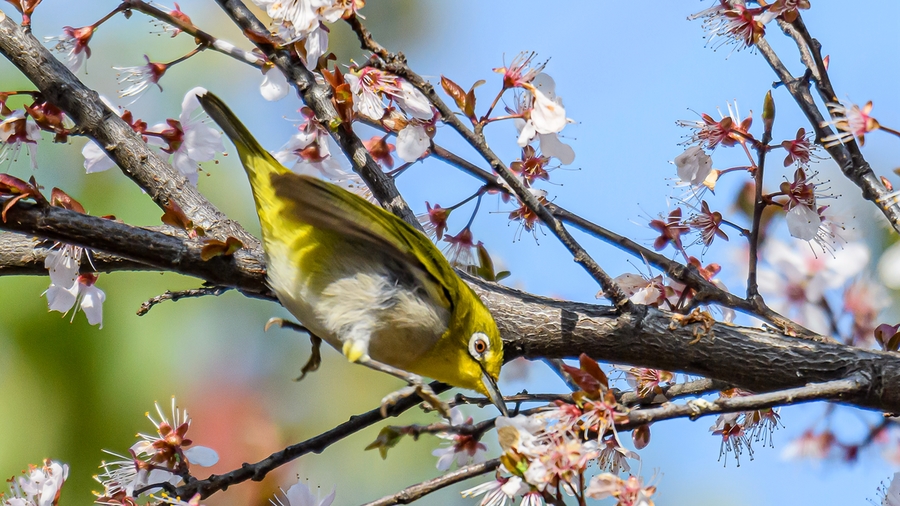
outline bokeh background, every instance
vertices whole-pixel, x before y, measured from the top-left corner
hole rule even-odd
[[[305,338],[287,331],[261,332],[270,315],[288,316],[277,304],[245,298],[235,293],[159,305],[142,318],[135,315],[140,303],[164,291],[197,287],[199,281],[167,273],[102,274],[97,284],[107,293],[103,330],[88,326],[83,315],[67,316],[46,312],[47,277],[0,278],[0,476],[7,477],[46,457],[69,463],[71,469],[62,504],[87,503],[104,448],[125,454],[136,433],[153,431],[144,415],[157,400],[165,407],[173,394],[194,419],[190,433],[196,443],[215,448],[222,459],[211,472],[225,472],[325,430],[377,405],[382,396],[402,385],[396,380],[350,365],[332,349],[325,350],[323,368],[301,383],[292,382],[309,353]],[[564,130],[578,157],[573,165],[551,173],[550,199],[611,229],[649,243],[655,236],[646,223],[677,202],[672,161],[686,132],[674,120],[691,119],[736,100],[743,115],[752,109],[758,119],[763,97],[775,80],[765,61],[752,51],[705,47],[700,22],[688,22],[685,16],[713,5],[713,1],[623,2],[380,1],[370,1],[362,12],[377,39],[391,49],[403,51],[415,69],[436,83],[442,73],[466,88],[480,78],[489,82],[478,91],[484,107],[499,87],[500,77],[490,71],[527,49],[546,59],[570,117],[578,122]],[[719,459],[719,439],[707,433],[713,418],[654,425],[651,445],[642,452],[642,474],[659,485],[657,504],[862,504],[898,466],[871,449],[854,462],[787,462],[779,456],[789,441],[820,420],[824,405],[786,408],[772,448],[757,445],[753,460],[744,453],[739,468],[731,457]],[[377,426],[340,441],[320,455],[305,455],[259,484],[242,484],[207,501],[215,505],[266,504],[276,489],[302,479],[326,492],[337,486],[337,504],[364,503],[439,474],[430,455],[438,439],[404,440],[385,459],[362,449],[377,436]],[[900,123],[896,90],[899,4],[874,0],[857,9],[838,2],[817,2],[802,15],[831,58],[832,79],[839,94],[858,103],[875,100],[874,116],[890,127]],[[161,82],[164,92],[154,88],[128,108],[151,125],[178,115],[184,91],[202,85],[223,97],[269,149],[278,149],[295,130],[300,102],[294,96],[272,104],[259,96],[260,72],[210,51],[171,69]],[[506,283],[538,294],[594,302],[597,287],[549,234],[520,234],[506,217],[511,207],[489,197],[472,229],[501,266],[513,273]],[[95,215],[113,214],[131,225],[159,225],[160,210],[118,170],[85,176],[80,152],[84,139],[74,138],[66,145],[52,145],[45,134],[34,175],[45,188],[62,187]],[[118,88],[114,66],[142,65],[144,53],[156,62],[173,60],[193,48],[189,36],[170,37],[137,12],[128,20],[118,16],[96,32],[83,81],[115,102]],[[421,213],[425,200],[451,205],[477,189],[477,181],[439,162],[427,161],[405,172],[398,184],[409,202]],[[233,155],[205,165],[198,186],[211,201],[255,233],[259,233],[247,183]],[[831,202],[846,218],[851,231],[880,252],[887,242],[877,214],[830,162],[817,167],[839,198]],[[117,2],[44,0],[33,19],[36,36],[56,36],[64,25],[84,26],[106,14]],[[504,392],[561,390],[564,386],[541,363],[508,366],[500,382]],[[211,0],[182,0],[179,5],[201,28],[244,46],[239,32]],[[863,151],[878,174],[888,174],[897,164],[900,139],[874,133]],[[641,262],[601,242],[578,236],[609,273],[646,271]],[[773,90],[777,106],[776,140],[791,138],[805,121],[783,88]],[[706,251],[704,260],[722,263],[725,282],[738,294],[745,290],[732,253],[740,239],[732,233],[732,242]],[[492,148],[508,162],[518,157],[513,125],[500,123],[487,129]],[[332,25],[331,49],[343,63],[365,59],[345,25]],[[834,420],[833,427],[852,441],[879,415],[847,410]],[[728,214],[744,175],[722,180],[710,204]],[[801,74],[794,46],[770,24],[769,39],[795,74]],[[0,62],[0,90],[34,89],[7,61]],[[480,479],[427,497],[421,504],[475,504],[457,493]],[[448,128],[441,128],[436,141],[477,161]],[[717,168],[743,163],[739,152],[719,149],[714,158]],[[25,179],[33,175],[25,154],[3,170]],[[410,412],[394,424],[433,420],[432,416]],[[772,188],[783,179],[775,162],[766,173]]]

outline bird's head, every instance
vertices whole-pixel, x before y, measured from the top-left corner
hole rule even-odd
[[[472,383],[469,387],[487,396],[498,409],[506,416],[507,411],[497,384],[503,360],[503,344],[499,330],[490,312],[473,292],[474,302],[461,316],[464,321],[459,322],[461,328],[453,329],[454,325],[450,325],[459,340],[465,340],[465,356],[463,360],[464,367],[468,370],[465,376]]]
[[[468,338],[467,353],[477,368],[478,378],[475,386],[475,390],[487,396],[498,408],[504,416],[508,414],[500,392],[497,386],[497,382],[503,360],[502,340],[500,338],[499,332],[494,321],[490,320],[490,326],[484,331],[475,331]]]

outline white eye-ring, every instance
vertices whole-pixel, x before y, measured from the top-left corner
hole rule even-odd
[[[480,359],[483,357],[486,352],[490,350],[490,341],[487,335],[481,332],[476,332],[470,338],[468,346],[468,351],[473,358]]]

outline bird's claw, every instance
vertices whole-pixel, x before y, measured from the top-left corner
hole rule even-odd
[[[308,333],[310,338],[311,348],[311,356],[301,370],[301,375],[293,380],[299,382],[309,373],[317,370],[322,363],[320,350],[322,339],[312,333],[305,327],[299,324],[277,317],[272,317],[265,323],[264,331],[268,331],[271,327],[276,325],[281,328],[288,328],[295,331]]]
[[[450,418],[450,409],[449,405],[438,397],[431,388],[431,387],[423,382],[421,378],[410,378],[410,385],[383,397],[380,412],[382,417],[386,418],[388,409],[401,400],[412,395],[417,395],[426,403],[440,412],[442,416]]]

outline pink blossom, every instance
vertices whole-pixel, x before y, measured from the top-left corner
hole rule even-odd
[[[772,304],[773,308],[780,312],[794,315],[798,321],[814,331],[824,333],[828,332],[830,328],[828,318],[820,304],[827,290],[841,287],[846,281],[860,272],[868,263],[870,257],[868,248],[863,243],[850,243],[832,255],[824,254],[817,255],[808,247],[792,248],[783,242],[770,238],[762,256],[771,268],[759,269],[759,286],[761,291]]]
[[[84,312],[90,325],[98,325],[102,330],[102,305],[105,300],[105,293],[94,285],[97,279],[96,275],[87,273],[78,275],[71,285],[57,283],[51,279],[51,284],[44,293],[47,297],[49,311],[58,311],[66,315],[76,304]],[[74,320],[75,313],[73,311],[72,320]]]
[[[223,152],[222,133],[207,124],[207,118],[204,113],[194,114],[201,107],[196,95],[206,93],[204,88],[197,87],[188,91],[184,97],[182,104],[182,111],[178,120],[170,119],[164,124],[158,124],[146,131],[145,135],[161,139],[168,145],[161,150],[171,155],[171,164],[186,177],[191,184],[196,185],[199,177],[198,170],[198,163],[213,160],[217,153]]]
[[[44,42],[56,42],[54,50],[61,53],[66,53],[66,66],[74,73],[78,72],[85,60],[91,56],[91,51],[89,44],[91,38],[95,30],[95,26],[87,26],[79,28],[75,28],[68,26],[64,26],[62,35],[54,37],[46,37]]]
[[[831,120],[823,122],[821,126],[834,125],[839,132],[821,139],[825,147],[830,147],[856,138],[862,147],[865,143],[865,134],[881,127],[878,121],[870,115],[873,105],[872,101],[868,101],[861,109],[858,105],[851,103],[828,103],[827,105],[832,116]]]
[[[0,163],[7,159],[11,152],[14,159],[17,155],[23,143],[27,146],[31,161],[32,168],[37,170],[36,156],[37,146],[37,142],[41,140],[41,135],[40,128],[30,116],[26,115],[24,111],[17,110],[5,118],[0,124]]]

